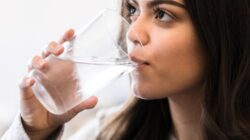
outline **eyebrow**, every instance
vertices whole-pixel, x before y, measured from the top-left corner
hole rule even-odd
[[[169,4],[180,7],[181,8],[182,8],[186,9],[185,5],[173,0],[155,0],[151,1],[147,3],[147,7],[154,7],[155,5],[164,4]]]
[[[147,3],[147,7],[151,8],[152,7],[156,6],[157,5],[164,4],[168,4],[176,6],[181,8],[186,9],[186,6],[183,4],[173,0],[152,0]],[[132,1],[138,5],[137,0],[130,0]]]

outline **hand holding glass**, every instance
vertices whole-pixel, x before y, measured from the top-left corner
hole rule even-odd
[[[106,86],[112,83],[116,79],[123,75],[131,72],[135,68],[135,64],[131,62],[128,56],[130,50],[132,50],[132,43],[127,38],[127,32],[134,32],[130,27],[129,23],[121,16],[114,11],[113,10],[105,9],[95,18],[78,32],[76,34],[72,39],[73,40],[64,43],[64,53],[58,57],[51,55],[45,59],[49,62],[48,67],[45,71],[35,70],[31,70],[31,76],[35,78],[36,83],[32,88],[37,98],[46,109],[52,113],[57,114],[61,114],[66,112],[90,96],[99,93]]]

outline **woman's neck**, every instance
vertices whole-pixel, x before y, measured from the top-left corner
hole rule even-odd
[[[175,95],[168,98],[169,102],[170,111],[172,119],[173,127],[173,132],[175,136],[178,140],[201,140],[201,127],[200,123],[201,117],[201,100],[202,92],[191,92],[193,93],[188,93]]]

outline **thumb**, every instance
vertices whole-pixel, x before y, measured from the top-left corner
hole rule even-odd
[[[35,82],[35,80],[29,77],[23,77],[19,82],[19,87],[21,94],[20,96],[23,101],[23,99],[25,100],[29,99],[34,96],[34,95],[31,88],[34,84]]]
[[[81,103],[72,109],[73,113],[73,114],[77,114],[82,111],[86,109],[90,109],[95,107],[98,101],[98,98],[96,96],[93,96],[89,97],[89,98],[85,100]]]

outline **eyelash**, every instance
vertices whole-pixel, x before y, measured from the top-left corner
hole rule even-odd
[[[169,12],[166,11],[168,10],[158,7],[160,6],[156,6],[152,8],[154,9],[153,10],[154,18],[157,19],[157,22],[163,24],[161,23],[165,24],[169,24],[171,22],[176,19],[176,16],[172,14]],[[131,4],[129,3],[126,4],[126,10],[127,8],[128,14],[126,15],[127,19],[128,17],[130,21],[133,21],[133,16],[139,16],[134,14],[137,10],[137,8]],[[162,15],[160,15],[158,14],[163,14],[163,16],[166,16],[170,17],[169,18],[169,20],[165,21],[160,20],[159,17],[161,17]],[[133,10],[132,14],[131,11],[131,10]]]
[[[131,17],[136,15],[134,15],[134,11],[135,13],[137,9],[135,7],[128,3],[126,3],[126,9],[128,13],[126,15],[127,18],[130,18],[131,21]],[[132,14],[131,11],[131,10],[134,10]]]
[[[159,19],[157,21],[161,23],[169,23],[175,19],[177,18],[172,14],[168,12],[166,12],[168,11],[157,6],[156,5],[153,9],[155,17],[155,19]],[[160,19],[162,15],[163,13],[163,17],[166,16],[167,16],[168,19],[164,21],[162,20],[160,20]]]

